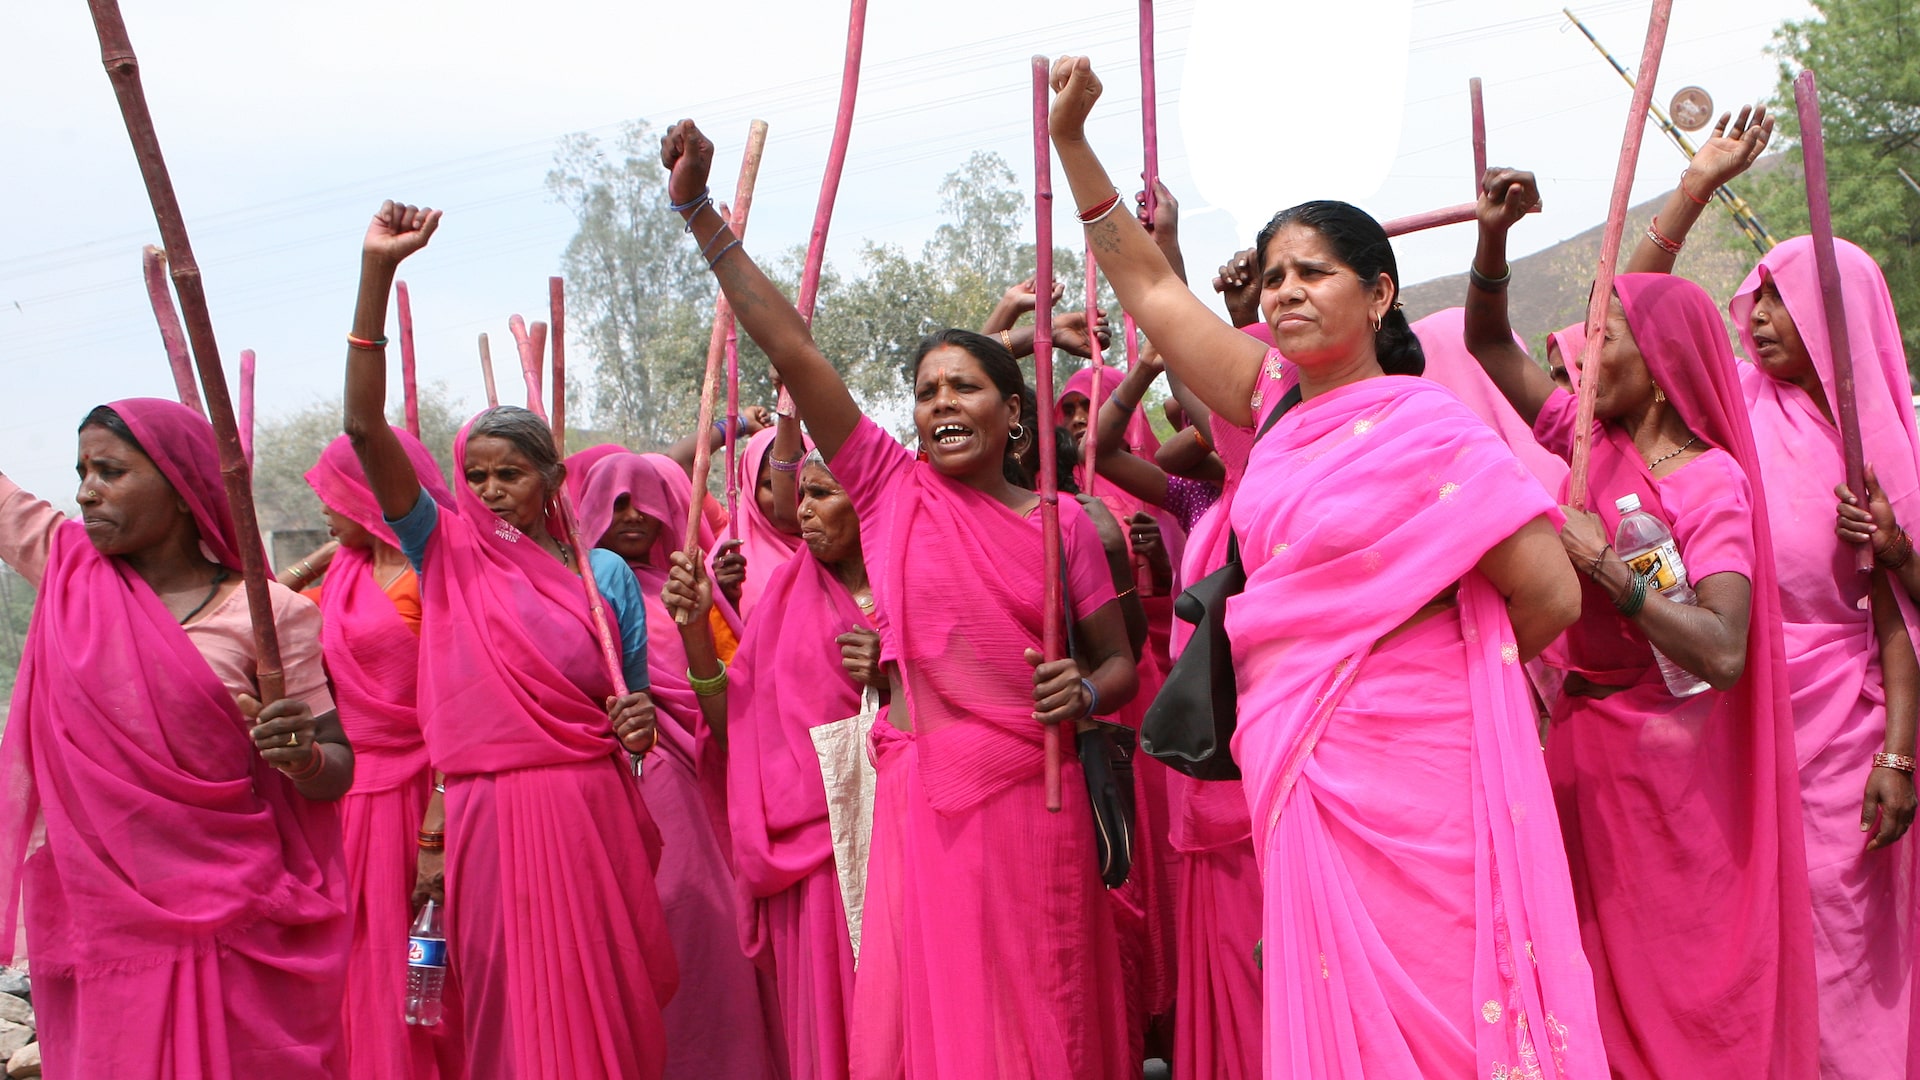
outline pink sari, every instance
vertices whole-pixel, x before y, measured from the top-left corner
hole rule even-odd
[[[882,719],[873,734],[878,781],[851,1039],[854,1078],[1110,1078],[1131,1073],[1113,920],[1095,868],[1091,818],[1076,757],[1063,762],[1064,809],[1056,815],[1045,811],[1040,725],[1032,721],[1032,674],[1023,650],[1040,646],[1045,585],[1037,514],[1027,518],[922,464],[871,421],[864,418],[830,464],[860,513],[864,548],[880,611],[884,657],[898,662],[910,701],[911,731]],[[1103,555],[1085,512],[1063,499],[1060,516],[1072,617],[1082,619],[1114,598]]]
[[[1847,1079],[1912,1075],[1911,1009],[1913,840],[1868,853],[1858,823],[1871,756],[1882,749],[1887,715],[1877,640],[1866,600],[1871,577],[1856,571],[1853,546],[1841,544],[1833,529],[1834,485],[1845,481],[1839,431],[1803,389],[1743,363],[1739,371],[1765,483],[1767,512],[1779,561],[1780,591],[1815,934],[1814,957],[1819,984],[1821,1076]],[[1865,455],[1903,523],[1920,520],[1920,466],[1904,348],[1887,287],[1871,257],[1850,242],[1835,243],[1846,300]],[[1749,355],[1756,355],[1749,319],[1765,273],[1772,278],[1830,396],[1834,379],[1822,297],[1809,238],[1797,237],[1776,247],[1747,278],[1728,306]],[[1912,605],[1898,586],[1893,590],[1914,640],[1920,641]]]
[[[774,427],[758,431],[737,450],[735,482],[739,489],[738,520],[731,523],[728,536],[743,539],[742,552],[748,562],[741,593],[740,615],[743,620],[750,617],[774,572],[791,559],[802,545],[799,537],[783,532],[761,511],[756,495],[758,485],[776,434]]]
[[[1553,504],[1498,437],[1449,393],[1426,380],[1383,375],[1331,390],[1295,407],[1255,446],[1230,512],[1249,575],[1246,591],[1228,603],[1242,715],[1232,749],[1243,770],[1266,887],[1264,967],[1267,1009],[1265,1075],[1345,1078],[1527,1075],[1602,1079],[1607,1072],[1557,819],[1504,601],[1474,567],[1491,547],[1550,510]],[[1286,365],[1271,362],[1254,399],[1256,417],[1277,405]],[[1458,583],[1458,604],[1407,628],[1407,619]]]
[[[47,1075],[128,1078],[202,1077],[223,1080],[266,1075],[302,1079],[340,1076],[338,1000],[344,983],[349,933],[337,818],[333,807],[309,802],[257,754],[232,694],[172,614],[122,559],[100,555],[80,524],[34,502],[9,529],[32,517],[37,536],[8,536],[9,557],[41,565],[20,567],[40,591],[0,756],[7,792],[0,888],[9,932],[23,915]],[[237,567],[236,542],[222,493],[213,431],[203,418],[172,401],[133,399],[111,403],[193,515],[204,546],[221,565]],[[289,677],[317,659],[317,640],[283,639]]]
[[[676,464],[657,455],[615,454],[592,466],[580,507],[582,536],[597,539],[609,529],[620,496],[662,523],[650,559],[631,565],[647,607],[649,692],[658,712],[660,743],[645,758],[641,787],[665,845],[656,883],[681,974],[680,990],[663,1014],[668,1032],[668,1076],[759,1080],[782,1067],[778,1016],[771,984],[741,950],[739,900],[729,861],[726,796],[728,755],[705,723],[688,677],[687,658],[678,627],[661,600],[672,551],[678,548],[688,516],[689,481]]]
[[[736,871],[748,897],[742,936],[750,955],[769,958],[776,976],[791,1073],[795,1080],[843,1080],[848,1074],[848,1018],[854,985],[853,956],[837,873],[819,760],[809,730],[859,713],[862,693],[844,670],[836,637],[854,627],[873,625],[832,571],[804,548],[766,581],[760,606],[731,669],[729,807]]]
[[[1551,495],[1560,492],[1569,471],[1566,461],[1541,447],[1530,429],[1464,345],[1464,309],[1457,307],[1441,310],[1414,323],[1411,328],[1420,341],[1426,358],[1424,377],[1446,387],[1500,436],[1511,450]]]
[[[322,640],[342,725],[355,751],[354,785],[339,802],[353,933],[342,1017],[349,1074],[418,1079],[464,1075],[457,1006],[448,1007],[450,1022],[431,1029],[404,1023],[408,939],[418,858],[417,834],[433,785],[417,709],[418,640],[375,577],[371,551],[342,546],[330,566],[320,598],[324,618]],[[346,435],[330,444],[305,478],[323,503],[389,545],[397,547]],[[430,452],[404,430],[394,429],[429,494],[449,513],[455,503]]]
[[[1566,637],[1572,671],[1599,685],[1628,688],[1604,697],[1564,695],[1555,708],[1548,750],[1611,1067],[1624,1078],[1702,1075],[1797,1077],[1814,1075],[1817,1036],[1808,894],[1774,556],[1767,516],[1752,511],[1764,494],[1758,459],[1719,312],[1696,284],[1664,275],[1630,274],[1616,279],[1616,290],[1649,370],[1695,434],[1713,450],[1655,481],[1630,439],[1614,425],[1596,422],[1592,446],[1591,503],[1610,535],[1618,526],[1615,499],[1631,492],[1672,527],[1692,582],[1722,571],[1742,573],[1753,583],[1747,662],[1736,688],[1677,700],[1668,693],[1645,637],[1589,581],[1581,620]],[[1534,426],[1545,444],[1562,451],[1571,445],[1574,398],[1557,391]],[[1831,529],[1831,501],[1822,516]]]
[[[423,558],[419,704],[429,758],[446,776],[448,916],[452,971],[465,1000],[469,1066],[474,1077],[663,1076],[668,1052],[661,1012],[678,979],[654,880],[660,837],[604,711],[611,687],[578,577],[518,530],[494,516],[463,483],[456,491],[458,512],[441,511]],[[456,475],[464,473],[466,432],[455,443]]]

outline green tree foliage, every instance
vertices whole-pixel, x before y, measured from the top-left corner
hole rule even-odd
[[[1800,132],[1791,80],[1804,68],[1815,71],[1820,91],[1835,232],[1871,253],[1884,270],[1900,319],[1910,364],[1920,356],[1920,195],[1901,178],[1899,168],[1920,179],[1920,7],[1911,0],[1813,0],[1817,18],[1787,22],[1777,31],[1770,51],[1780,59],[1780,80],[1772,105],[1781,133],[1796,141]],[[1796,142],[1782,167],[1755,174],[1752,185],[1754,204],[1777,239],[1803,234],[1808,227],[1802,155]]]
[[[0,565],[0,720],[4,719],[14,683],[34,605],[35,591],[24,578],[7,567]]]
[[[336,400],[318,402],[289,415],[260,421],[256,428],[253,485],[257,514],[262,532],[325,528],[320,504],[303,477],[329,443],[341,434],[342,405]],[[446,385],[437,383],[419,388],[422,441],[431,450],[445,475],[450,475],[452,440],[467,417],[454,407]],[[389,421],[397,427],[403,424],[404,406],[396,401],[389,411]]]

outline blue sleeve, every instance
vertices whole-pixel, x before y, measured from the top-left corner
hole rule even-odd
[[[624,676],[630,691],[647,690],[650,686],[647,650],[647,618],[645,604],[634,573],[623,558],[611,551],[595,547],[589,556],[598,590],[620,629]]]
[[[427,545],[438,519],[438,505],[422,486],[414,507],[399,519],[383,518],[394,531],[402,550],[417,573],[421,570]]]

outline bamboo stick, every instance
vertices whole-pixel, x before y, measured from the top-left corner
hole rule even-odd
[[[196,386],[193,365],[178,312],[175,307],[167,281],[165,251],[148,244],[143,251],[143,271],[148,293],[176,385],[178,400],[202,415],[206,415]]]
[[[725,502],[727,514],[727,534],[729,539],[737,537],[739,485],[737,463],[739,418],[740,414],[739,394],[738,328],[736,319],[728,318],[724,349],[726,378],[724,450]]]
[[[1057,458],[1050,302],[1053,284],[1051,160],[1048,127],[1050,62],[1046,57],[1037,55],[1032,58],[1032,112],[1035,171],[1036,289],[1034,352],[1038,414],[1035,418],[1040,475],[1038,480],[1043,550],[1043,571],[1046,579],[1042,650],[1047,661],[1064,658],[1063,622],[1062,559],[1056,468]],[[1051,813],[1061,809],[1062,737],[1057,724],[1043,725],[1044,773],[1046,808]]]
[[[1097,340],[1096,317],[1098,306],[1098,272],[1095,257],[1089,240],[1085,248],[1085,315],[1090,343],[1092,369],[1088,403],[1088,421],[1082,444],[1082,461],[1087,481],[1086,494],[1097,497],[1098,418],[1100,395],[1104,373],[1104,355]]]
[[[256,431],[255,396],[256,354],[251,349],[240,352],[240,377],[237,431],[241,443],[242,453],[251,472],[254,461],[254,439]]]
[[[408,287],[404,281],[397,281],[395,285],[399,327],[404,409],[404,425],[407,432],[417,438],[420,434],[419,410],[413,324]]]
[[[1623,236],[1634,174],[1671,15],[1672,0],[1653,0],[1639,73],[1623,133],[1605,230],[1591,293],[1578,386],[1578,409],[1571,459],[1569,504],[1577,509],[1587,509],[1588,473],[1595,402],[1593,385],[1606,315],[1612,299],[1615,270]]]
[[[1477,203],[1464,203],[1388,220],[1381,224],[1389,238],[1438,227],[1475,221],[1477,214]],[[1536,206],[1526,212],[1538,213],[1540,208]]]
[[[509,318],[509,330],[515,341],[527,396],[527,408],[544,420],[548,419],[543,400],[544,395],[541,384],[541,356],[535,349],[532,333],[522,317],[516,313]],[[536,322],[535,327],[544,325]]]
[[[1834,246],[1829,179],[1825,152],[1822,114],[1815,73],[1804,69],[1793,83],[1799,118],[1811,235],[1826,317],[1828,342],[1834,371],[1835,411],[1842,438],[1846,480],[1849,490],[1865,503],[1864,458],[1846,304]],[[1855,547],[1856,570],[1870,572],[1875,564],[1870,543]]]
[[[553,378],[551,416],[551,425],[560,456],[564,459],[566,455],[566,398],[565,377],[566,373],[564,349],[565,311],[564,279],[553,275],[549,280],[549,291],[551,330],[551,362]]]
[[[1157,132],[1157,89],[1153,0],[1139,0],[1139,37],[1144,165],[1143,174],[1145,197],[1146,220],[1150,225],[1155,219],[1157,208],[1155,185],[1159,178]],[[1135,360],[1131,351],[1128,357],[1129,369]]]
[[[168,260],[220,455],[223,486],[233,520],[253,630],[260,701],[265,705],[284,696],[284,671],[268,585],[269,575],[251,494],[250,473],[242,453],[235,416],[220,359],[204,288],[178,200],[170,179],[140,79],[138,62],[116,0],[88,0],[106,72],[114,89],[151,202]]]
[[[1474,174],[1473,179],[1473,191],[1477,200],[1487,168],[1487,142],[1482,83],[1480,77],[1472,77],[1469,81],[1472,141]]]
[[[723,291],[719,294],[710,341],[695,434],[695,455],[691,475],[689,516],[685,526],[683,547],[690,557],[700,558],[698,538],[711,469],[712,449],[706,433],[712,423],[728,330],[735,323],[731,308]],[[754,188],[764,150],[767,128],[764,120],[751,121],[731,211],[726,206],[716,207],[729,221],[736,239],[744,240]]]
[[[499,406],[495,382],[488,335],[482,331],[477,338],[488,409]]]

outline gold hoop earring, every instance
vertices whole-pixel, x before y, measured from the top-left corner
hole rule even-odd
[[[1373,321],[1373,330],[1377,335],[1380,331],[1382,326],[1382,319],[1379,317],[1375,317]]]
[[[1654,387],[1653,400],[1655,405],[1662,405],[1666,403],[1668,399],[1661,387],[1656,384]]]

